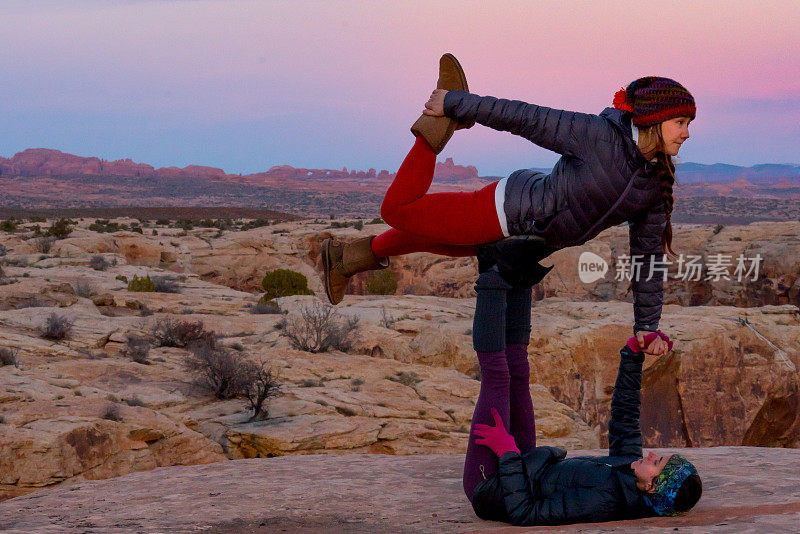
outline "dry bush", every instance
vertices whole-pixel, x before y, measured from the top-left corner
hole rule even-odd
[[[47,318],[44,326],[41,330],[41,334],[43,338],[53,340],[62,340],[69,337],[74,323],[66,317],[53,312]]]
[[[316,301],[310,305],[301,308],[299,317],[284,318],[279,324],[282,336],[287,337],[293,348],[314,353],[325,352],[332,348],[344,352],[350,351],[356,338],[359,325],[359,317],[341,317],[333,307],[320,301]]]
[[[395,373],[395,375],[387,377],[388,380],[394,381],[413,388],[417,384],[423,380],[414,372],[410,372],[400,371]]]
[[[264,302],[260,301],[253,305],[249,309],[250,314],[280,314],[281,312],[280,306],[276,302],[272,301],[268,301]]]
[[[75,282],[73,289],[75,295],[84,298],[90,298],[92,292],[90,284],[83,280]]]
[[[108,405],[100,416],[104,419],[118,422],[122,420],[118,404],[113,403]]]
[[[35,297],[29,297],[21,301],[16,305],[16,309],[20,309],[38,307],[46,307],[50,305],[48,302],[39,299]]]
[[[0,348],[0,366],[4,366],[11,365],[18,367],[17,351],[13,349],[7,348]]]
[[[126,340],[126,346],[124,350],[125,354],[133,361],[142,364],[149,364],[148,358],[150,349],[150,342],[144,337],[133,334],[128,334]]]
[[[218,399],[229,399],[238,397],[242,392],[244,379],[243,366],[244,359],[224,347],[215,347],[203,342],[194,342],[190,348],[190,352],[184,359],[184,366],[189,370],[199,374],[198,384],[202,387],[211,390]]]
[[[280,389],[281,385],[276,373],[271,367],[267,367],[265,361],[258,364],[248,361],[243,372],[242,394],[248,400],[249,408],[253,413],[250,421],[269,417],[268,409],[264,405],[269,398],[281,395]]]
[[[384,305],[381,309],[381,318],[379,322],[380,326],[389,329],[394,329],[397,322],[397,319],[393,316],[389,314]]]
[[[99,255],[95,255],[90,259],[89,266],[93,269],[97,271],[103,271],[107,270],[110,266],[110,264],[103,256]]]
[[[201,342],[213,348],[216,343],[216,334],[212,331],[205,330],[202,321],[193,322],[174,320],[166,317],[157,321],[152,330],[152,334],[156,341],[156,346],[163,347],[178,347],[182,348],[187,347],[194,342]]]
[[[44,254],[48,254],[51,250],[53,245],[56,240],[55,236],[45,236],[30,240],[32,246],[35,251]]]
[[[179,293],[179,287],[177,283],[173,278],[165,276],[153,276],[152,280],[154,287],[155,292],[169,293]]]

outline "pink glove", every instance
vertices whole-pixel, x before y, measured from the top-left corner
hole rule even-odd
[[[657,336],[662,338],[668,345],[668,350],[672,350],[674,344],[669,338],[669,337],[660,330],[657,330],[657,332],[652,332],[645,335],[644,340],[646,349],[649,345]],[[641,352],[636,336],[632,336],[632,337],[628,339],[627,346],[634,352]]]
[[[483,424],[474,424],[473,434],[484,439],[476,439],[474,443],[488,447],[499,457],[505,453],[512,451],[519,453],[520,452],[512,436],[506,431],[499,413],[494,407],[490,409],[496,425],[495,427]]]

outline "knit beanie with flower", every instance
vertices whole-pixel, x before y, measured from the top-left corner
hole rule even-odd
[[[653,76],[646,76],[638,79],[616,92],[613,101],[613,105],[616,109],[631,112],[633,124],[641,128],[653,125],[676,117],[685,116],[695,119],[696,114],[696,108],[694,99],[690,92],[679,83],[669,78]]]

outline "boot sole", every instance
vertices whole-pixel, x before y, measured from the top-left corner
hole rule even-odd
[[[468,91],[468,85],[464,71],[460,63],[452,53],[445,53],[442,57],[448,57],[453,62],[461,84],[463,86],[463,90]],[[446,144],[452,136],[456,129],[457,123],[455,120],[449,119],[449,123],[447,129],[444,142],[435,150],[437,154],[441,152]],[[439,84],[437,82],[437,89]]]
[[[447,123],[441,136],[441,141],[434,146],[431,145],[431,149],[435,154],[439,154],[452,136],[458,125],[456,121],[447,117],[434,117],[423,114],[414,124],[411,128],[411,132],[416,136],[423,135],[421,130],[425,128],[424,123],[427,122],[433,123],[439,121],[446,121]],[[449,53],[444,53],[442,59],[448,58],[455,70],[455,73],[463,90],[468,91],[468,86],[463,68],[453,54]],[[442,85],[437,79],[437,89],[448,89]],[[441,71],[441,58],[440,60],[440,69]],[[436,135],[433,137],[440,137]]]

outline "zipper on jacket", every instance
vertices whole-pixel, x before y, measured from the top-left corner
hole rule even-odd
[[[485,474],[484,467],[485,466],[481,464],[480,466],[479,464],[479,469],[482,475],[484,480],[488,479],[487,478]]]

